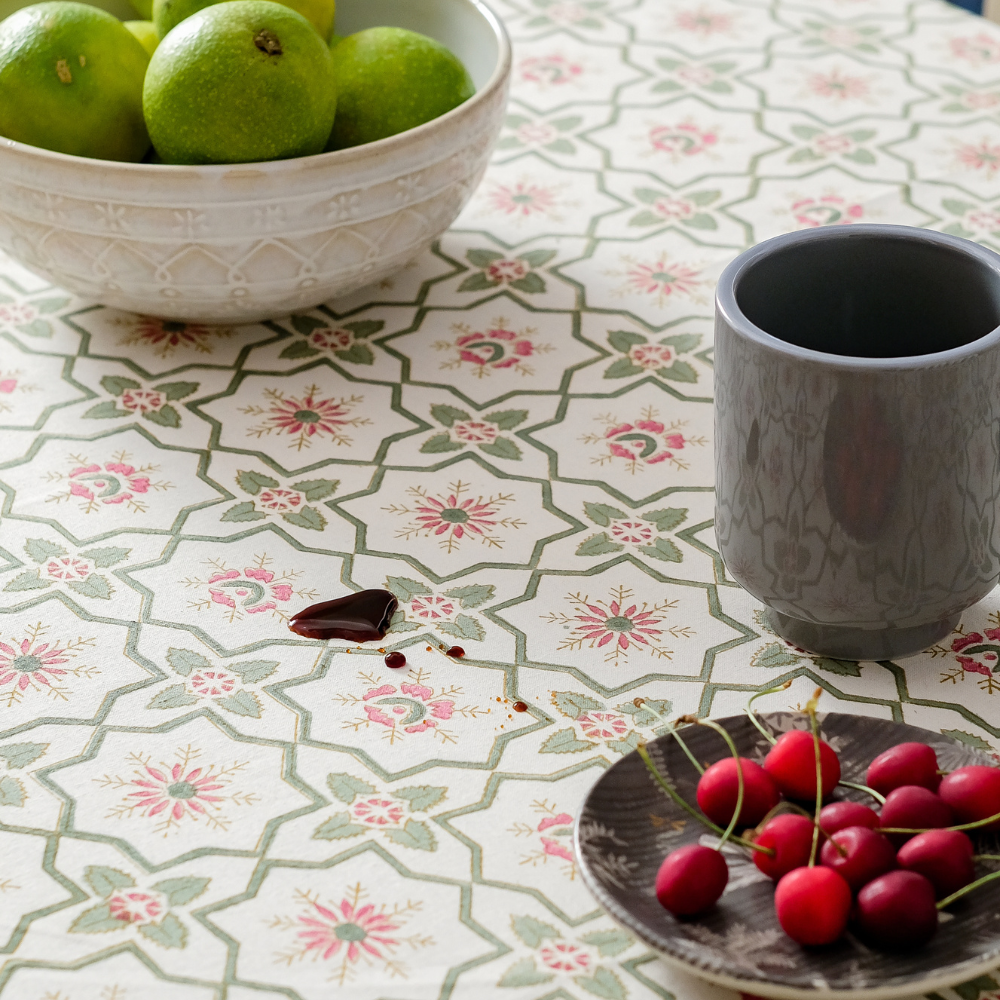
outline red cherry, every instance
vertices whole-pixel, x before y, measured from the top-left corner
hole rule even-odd
[[[876,829],[879,824],[879,816],[871,809],[859,803],[848,801],[837,801],[823,807],[820,814],[820,826],[823,832],[829,835],[847,827],[860,826]]]
[[[960,831],[936,829],[915,836],[900,848],[897,855],[897,862],[900,868],[917,872],[927,878],[932,884],[939,899],[951,895],[974,879],[973,845],[968,836]]]
[[[935,934],[938,922],[934,888],[928,879],[914,871],[896,870],[883,875],[866,885],[857,895],[856,918],[863,939],[877,947],[888,950],[909,950],[921,947]]]
[[[699,913],[710,908],[722,894],[728,881],[728,868],[721,852],[698,844],[689,844],[675,850],[665,858],[658,871],[655,884],[656,895],[661,905],[676,916],[685,916]]]
[[[884,828],[891,827],[924,829],[946,827],[951,825],[953,821],[952,809],[943,799],[929,790],[920,786],[902,786],[889,793],[880,813],[880,826]],[[905,842],[913,834],[889,834],[890,838],[897,846]]]
[[[715,823],[724,826],[730,822],[736,805],[738,793],[738,776],[735,758],[730,756],[719,761],[707,768],[699,780],[697,787],[697,801],[703,812]],[[744,798],[738,821],[742,826],[754,826],[779,802],[780,795],[772,778],[764,769],[754,762],[745,758],[739,758],[744,784]]]
[[[801,815],[785,813],[774,817],[765,825],[755,840],[756,845],[771,848],[775,853],[773,857],[759,851],[753,851],[753,860],[758,869],[776,882],[793,869],[807,865],[811,850],[814,826],[811,820]]]
[[[775,907],[778,920],[782,928],[793,940],[804,945],[822,945],[831,943],[841,936],[846,925],[852,902],[852,894],[847,882],[836,872],[824,866],[800,867],[786,874],[778,883],[775,890]]]
[[[953,771],[942,780],[939,790],[940,797],[950,805],[960,823],[975,822],[1000,812],[1000,768],[984,765],[969,765]],[[1000,821],[996,821],[981,829],[990,830],[1000,829]]]
[[[941,779],[938,773],[938,763],[935,751],[928,745],[916,742],[900,743],[879,755],[868,766],[865,784],[884,796],[899,787],[910,785],[921,786],[936,792]]]
[[[774,779],[780,791],[790,798],[814,802],[816,793],[816,767],[814,746],[812,734],[802,730],[792,730],[780,736],[765,758],[763,767]],[[820,740],[820,755],[823,798],[829,795],[840,779],[840,763],[836,754],[828,744]]]
[[[835,833],[824,843],[820,853],[821,864],[839,873],[855,892],[877,877],[896,867],[895,849],[885,836],[867,827],[857,826],[846,828]],[[842,855],[835,845],[839,846],[846,853]]]

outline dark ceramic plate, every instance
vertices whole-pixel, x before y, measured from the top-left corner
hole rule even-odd
[[[654,890],[655,875],[666,853],[688,842],[717,843],[710,830],[694,822],[658,788],[635,751],[608,769],[588,794],[576,828],[575,847],[585,883],[608,913],[678,967],[699,977],[742,992],[777,998],[828,998],[875,1000],[919,994],[963,982],[1000,965],[1000,890],[987,885],[949,909],[930,944],[916,953],[894,955],[871,950],[849,934],[826,948],[801,948],[781,931],[773,910],[773,884],[756,868],[743,848],[724,848],[731,872],[727,889],[714,910],[698,918],[676,919],[658,904]],[[874,718],[831,713],[821,717],[821,734],[840,755],[843,779],[863,783],[868,763],[880,752],[901,742],[920,741],[935,747],[942,770],[973,763],[997,764],[993,759],[941,734]],[[652,758],[688,802],[694,803],[697,773],[671,736],[664,736],[649,744]],[[742,755],[760,760],[770,746],[744,715],[721,720]],[[698,760],[717,761],[727,752],[720,736],[706,727],[687,727],[683,735]],[[775,736],[791,728],[808,729],[806,715],[776,712],[762,718]],[[997,834],[981,834],[976,853],[1000,853]],[[834,796],[874,804],[866,794],[840,787]]]

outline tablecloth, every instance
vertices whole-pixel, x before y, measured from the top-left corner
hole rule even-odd
[[[393,279],[306,313],[230,330],[141,318],[78,300],[4,259],[0,264],[0,985],[3,1000],[591,1000],[680,1000],[731,995],[671,971],[600,912],[581,882],[570,847],[573,823],[589,785],[661,723],[635,697],[667,715],[737,713],[753,689],[794,678],[765,708],[797,706],[820,684],[825,708],[906,720],[993,752],[1000,737],[1000,597],[991,594],[944,643],[900,663],[857,663],[814,657],[769,634],[758,604],[730,580],[715,548],[712,524],[712,287],[720,270],[742,247],[793,228],[875,221],[926,226],[1000,246],[1000,27],[931,0],[493,0],[515,40],[514,83],[507,122],[486,178],[452,230]],[[397,594],[400,609],[382,649],[300,639],[287,629],[288,616],[314,602],[380,586]],[[961,1000],[999,991],[988,976],[958,990]],[[403,649],[408,667],[388,669],[382,650]]]

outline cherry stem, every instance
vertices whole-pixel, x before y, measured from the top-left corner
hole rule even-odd
[[[952,826],[945,828],[950,831],[961,831],[978,828],[995,822],[1000,821],[1000,812],[980,820],[964,824]],[[929,829],[892,828],[880,828],[881,832],[913,834],[927,833]]]
[[[751,707],[754,701],[761,696],[777,693],[788,688],[792,685],[792,680],[788,680],[784,684],[760,691],[751,696],[747,703],[746,712],[751,722],[766,739],[773,745],[778,741],[761,723],[756,712]]]
[[[744,776],[742,770],[739,753],[729,733],[720,725],[712,720],[706,719],[697,719],[696,724],[707,726],[720,734],[725,741],[736,763],[738,788],[736,803],[732,817],[720,840],[717,850],[721,850],[723,846],[733,833],[743,806],[744,796]]]
[[[976,880],[941,900],[936,905],[938,910],[941,910],[968,893],[982,885],[1000,878],[1000,872],[994,872]]]
[[[843,786],[852,788],[856,790],[861,791],[875,798],[880,804],[884,805],[886,800],[880,793],[865,785],[844,780],[840,780],[838,784]]]
[[[822,768],[818,722],[816,712],[816,704],[822,693],[822,688],[817,688],[806,706],[810,721],[814,747],[816,782],[816,792],[813,834],[808,867],[814,867],[818,845],[820,828],[820,814],[822,807]]]
[[[980,854],[982,855],[974,855],[973,860],[976,861],[1000,861],[1000,855]]]
[[[664,723],[669,735],[674,737],[699,774],[704,774],[705,769],[692,753],[680,735],[675,725],[643,698],[637,697],[632,701],[636,708],[644,708]]]
[[[660,786],[676,804],[698,821],[719,835],[723,835],[723,830],[689,805],[660,773],[656,766],[650,758],[645,744],[641,744],[635,749],[645,765]],[[752,850],[760,851],[774,858],[776,852],[772,849],[757,845],[740,837],[730,837],[731,842]]]
[[[803,816],[814,822],[812,814],[796,804],[789,801],[781,801],[768,812],[758,824],[754,832],[759,835],[770,820],[778,815],[791,813]],[[847,857],[847,852],[838,842],[834,841],[832,836],[820,827],[820,833],[824,839],[830,841],[842,857]]]

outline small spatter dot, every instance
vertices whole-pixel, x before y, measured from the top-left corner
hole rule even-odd
[[[425,650],[429,652],[432,651],[432,647],[431,646],[427,646]]]
[[[498,703],[501,702],[501,697],[497,695],[496,700]]]
[[[521,701],[517,701],[512,706],[515,712],[525,712],[528,710],[528,706],[525,702]]]
[[[392,651],[385,656],[385,662],[388,667],[393,668],[400,668],[406,665],[406,657],[401,651]]]
[[[386,653],[386,649],[383,647],[381,647],[377,650],[381,653],[384,654]]]
[[[459,646],[452,646],[445,651],[446,655],[455,658],[462,658],[465,654],[465,650]]]

